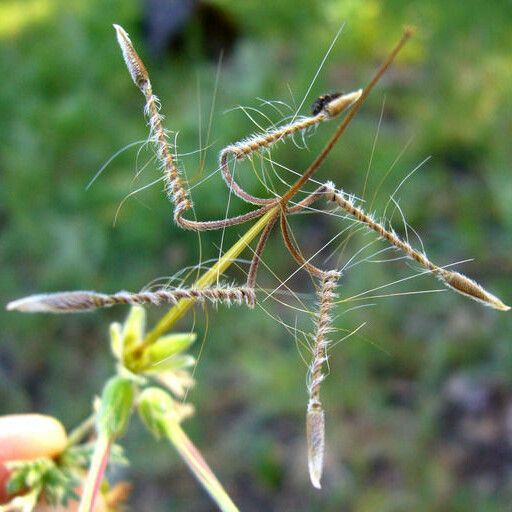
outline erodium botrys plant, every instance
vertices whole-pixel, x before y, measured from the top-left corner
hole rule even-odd
[[[194,412],[192,406],[183,402],[185,391],[194,383],[188,371],[195,359],[185,353],[196,337],[192,334],[167,333],[195,302],[207,302],[253,306],[257,303],[257,272],[266,243],[275,226],[279,227],[284,245],[297,263],[317,281],[318,309],[316,313],[308,378],[308,397],[306,417],[309,474],[313,486],[320,488],[325,440],[325,415],[320,396],[321,384],[324,379],[337,289],[342,273],[338,268],[323,269],[313,265],[290,234],[288,216],[313,210],[312,205],[320,201],[332,203],[361,227],[373,233],[422,267],[449,288],[495,309],[505,311],[511,309],[468,277],[431,262],[424,252],[415,249],[386,223],[365,212],[354,198],[328,181],[298,202],[293,198],[313,176],[363,104],[365,100],[412,34],[408,28],[365,88],[346,94],[328,94],[315,101],[311,116],[295,117],[288,123],[249,137],[227,147],[220,152],[219,168],[230,192],[256,208],[248,213],[230,218],[200,221],[187,218],[192,206],[186,184],[182,178],[168,133],[164,127],[158,99],[154,93],[147,70],[122,27],[115,25],[118,42],[132,79],[143,95],[149,128],[149,141],[153,143],[165,182],[167,193],[174,206],[174,220],[179,228],[196,231],[223,229],[257,219],[253,226],[191,287],[166,287],[138,293],[121,292],[113,294],[81,291],[34,295],[9,303],[7,309],[25,312],[69,313],[128,303],[133,307],[124,324],[113,323],[110,329],[111,347],[117,362],[117,374],[107,382],[94,413],[97,438],[88,462],[89,471],[79,507],[82,512],[92,510],[113,444],[123,433],[125,426],[135,408],[148,429],[156,436],[168,439],[222,510],[238,510],[181,427],[181,421]],[[232,171],[238,162],[255,154],[268,152],[272,146],[321,123],[332,120],[345,112],[345,116],[322,151],[282,196],[256,197],[245,190],[236,182]],[[235,259],[259,234],[245,285],[213,285]],[[151,330],[146,331],[143,304],[168,304],[174,305]],[[13,472],[15,481],[24,483],[22,468]],[[38,492],[46,491],[42,485]]]

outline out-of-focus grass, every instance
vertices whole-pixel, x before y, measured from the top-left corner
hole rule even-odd
[[[512,10],[507,3],[371,1],[284,2],[212,2],[230,16],[240,33],[233,52],[222,65],[210,140],[205,140],[217,65],[203,59],[197,23],[192,20],[180,51],[155,60],[144,45],[138,1],[45,1],[0,3],[0,114],[0,262],[0,297],[4,301],[33,292],[80,288],[104,290],[138,289],[157,276],[171,275],[184,267],[218,255],[220,233],[201,235],[201,254],[197,235],[180,231],[171,222],[171,209],[158,184],[128,200],[112,226],[118,204],[130,191],[159,177],[152,164],[135,180],[136,148],[118,156],[88,192],[84,188],[101,164],[119,148],[146,137],[141,99],[131,83],[117,50],[111,23],[120,23],[128,29],[148,64],[170,128],[179,131],[178,149],[185,153],[210,144],[202,172],[199,154],[181,159],[193,183],[217,167],[216,154],[221,147],[256,130],[242,112],[227,110],[238,105],[261,107],[260,97],[298,105],[341,23],[346,25],[301,112],[305,113],[316,96],[335,89],[349,90],[363,85],[407,23],[418,26],[418,35],[369,101],[318,175],[361,196],[381,109],[386,104],[366,189],[366,207],[380,214],[397,185],[425,156],[432,158],[403,185],[397,197],[409,223],[418,230],[431,257],[441,265],[474,256],[464,269],[510,303],[512,205],[510,171]],[[243,510],[505,510],[511,496],[510,464],[512,456],[510,428],[512,358],[509,319],[447,293],[367,299],[376,306],[345,313],[356,301],[340,307],[336,326],[348,330],[368,321],[361,335],[342,342],[332,352],[331,373],[324,386],[328,441],[324,491],[312,492],[307,481],[304,438],[305,370],[292,335],[267,315],[230,310],[210,311],[207,325],[198,309],[196,329],[207,336],[196,371],[197,386],[188,397],[199,410],[188,431]],[[120,309],[97,314],[60,317],[1,315],[0,375],[2,412],[41,410],[56,415],[70,426],[82,419],[111,369],[106,336],[108,321],[123,315]],[[132,427],[128,448],[136,490],[134,510],[209,510],[211,506],[179,460]],[[402,262],[359,265],[345,274],[341,291],[343,298],[415,273]],[[327,216],[307,217],[291,223],[306,252],[311,253],[346,225]],[[200,218],[217,218],[225,214],[228,196],[218,175],[192,191]],[[275,159],[295,170],[303,171],[333,129],[322,125],[303,152],[290,143],[278,149]],[[264,260],[279,277],[288,276],[295,268],[274,235]],[[437,288],[435,281],[419,278],[375,292],[380,294]],[[329,262],[345,262],[370,238],[356,237]],[[269,300],[264,307],[294,326],[294,313]],[[289,282],[295,291],[311,293],[310,281],[302,276]],[[261,286],[277,285],[270,271],[261,272]],[[226,232],[223,248],[238,238],[240,231]],[[231,199],[230,213],[244,211],[244,206]],[[263,109],[275,122],[280,116],[268,106]],[[139,170],[152,153],[141,151]],[[308,327],[308,319],[299,314],[299,326]],[[401,218],[395,213],[394,225],[401,230]],[[244,179],[258,193],[256,180]]]

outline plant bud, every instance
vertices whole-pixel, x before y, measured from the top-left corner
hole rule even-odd
[[[362,89],[349,93],[338,96],[334,98],[323,106],[323,110],[331,117],[335,117],[342,112],[348,107],[355,103],[361,97],[362,93]]]
[[[109,439],[113,439],[123,434],[125,428],[130,417],[134,398],[134,392],[133,381],[125,377],[119,376],[115,376],[108,380],[103,389],[100,408],[97,414],[96,424],[98,433],[105,435]]]
[[[131,41],[127,33],[120,25],[114,24],[114,28],[116,31],[117,39],[122,51],[123,56],[131,77],[135,84],[142,90],[149,84],[149,77],[146,69],[141,59],[135,50]]]
[[[443,269],[439,269],[438,273],[442,281],[450,288],[461,294],[471,298],[476,301],[495,309],[503,311],[509,311],[511,308],[502,302],[500,299],[484,289],[484,288],[474,281],[466,276],[458,272]]]
[[[169,394],[160,388],[155,387],[151,387],[143,390],[139,397],[138,404],[138,409],[139,415],[142,421],[153,435],[158,438],[163,437],[167,435],[167,420],[173,414],[175,406],[175,402]]]

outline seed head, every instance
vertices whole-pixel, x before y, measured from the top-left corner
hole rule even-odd
[[[439,274],[440,279],[450,288],[457,292],[494,309],[502,311],[509,311],[511,308],[505,304],[498,298],[486,290],[476,282],[464,275],[458,272],[440,269]]]
[[[139,56],[135,50],[127,32],[119,25],[115,24],[113,26],[116,31],[117,39],[122,51],[123,56],[132,79],[137,87],[143,91],[150,84],[148,72]]]
[[[31,313],[62,313],[88,311],[98,308],[105,297],[105,295],[90,291],[77,291],[73,292],[62,292],[47,294],[36,294],[13,301],[7,304],[6,309],[10,311],[17,311]]]
[[[311,401],[308,405],[306,420],[307,443],[308,455],[308,466],[311,483],[316,488],[321,489],[320,481],[322,476],[325,445],[325,415],[320,403],[315,401]]]
[[[334,117],[341,113],[347,108],[355,103],[361,97],[362,93],[362,89],[349,93],[336,96],[328,101],[323,106],[323,110],[327,113],[329,117]]]

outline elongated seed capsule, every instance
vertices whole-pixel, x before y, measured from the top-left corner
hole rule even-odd
[[[321,480],[323,469],[325,446],[325,415],[320,402],[310,400],[307,407],[306,426],[308,461],[308,468],[311,482],[314,487],[320,489],[321,487]]]
[[[507,311],[511,309],[498,298],[486,290],[476,282],[461,273],[441,268],[429,260],[425,254],[417,251],[408,243],[404,241],[393,231],[385,228],[384,226],[369,215],[361,208],[355,205],[353,200],[341,191],[337,191],[333,183],[329,182],[325,184],[325,196],[327,200],[334,202],[344,210],[370,229],[374,231],[382,238],[417,262],[423,267],[431,272],[436,276],[448,287],[457,292],[492,308],[503,311]]]
[[[327,337],[332,328],[331,326],[332,320],[330,312],[333,307],[336,296],[334,291],[341,276],[340,271],[332,270],[324,273],[321,286],[318,295],[320,305],[316,323],[316,330],[314,342],[313,359],[310,369],[309,396],[306,419],[306,429],[308,453],[308,466],[310,478],[313,486],[317,488],[321,487],[320,481],[322,476],[325,444],[325,416],[320,399],[320,390],[321,384],[325,377],[322,370],[327,358],[327,346],[329,342]]]
[[[312,116],[300,118],[282,126],[267,131],[263,133],[254,135],[246,139],[226,147],[221,153],[220,159],[222,164],[224,155],[231,154],[238,159],[242,159],[253,152],[262,150],[289,136],[337,116],[344,110],[358,100],[362,93],[362,88],[358,90],[338,96],[323,105],[322,109]]]
[[[59,292],[55,293],[34,295],[11,302],[7,305],[7,310],[13,310],[24,312],[64,313],[89,311],[99,308],[123,304],[148,304],[158,305],[166,303],[175,303],[181,299],[191,299],[198,301],[220,302],[228,305],[235,304],[245,304],[253,308],[255,301],[255,293],[253,289],[245,287],[216,287],[214,288],[197,288],[169,290],[165,289],[152,292],[131,293],[122,291],[111,295],[88,291]]]
[[[131,77],[134,82],[141,90],[150,85],[149,75],[141,59],[135,50],[127,32],[119,25],[113,23],[119,45],[121,48],[123,56]]]
[[[48,313],[59,313],[89,311],[101,307],[107,300],[109,296],[90,291],[74,291],[72,292],[59,292],[47,294],[36,294],[13,301],[7,304],[6,309],[10,311],[16,311],[28,313],[37,313],[41,312]]]
[[[258,198],[248,193],[239,186],[234,179],[229,169],[228,162],[229,158],[233,157],[237,160],[241,160],[253,153],[261,151],[288,137],[324,122],[334,118],[360,98],[362,89],[353,92],[332,97],[330,101],[323,102],[320,109],[315,110],[314,115],[297,119],[287,124],[247,138],[226,147],[220,152],[220,165],[223,177],[230,190],[241,199],[252,204],[267,205],[275,202],[275,198]]]
[[[150,132],[150,138],[155,144],[158,158],[163,168],[165,181],[168,195],[175,205],[174,216],[175,220],[178,224],[181,215],[192,206],[181,180],[180,172],[176,166],[168,140],[168,136],[162,124],[162,117],[159,111],[159,100],[153,92],[148,73],[141,59],[135,49],[126,31],[120,25],[114,25],[118,42],[121,48],[123,56],[131,77],[146,99],[145,112],[149,120]]]
[[[145,106],[144,111],[148,121],[150,131],[149,140],[153,142],[158,160],[162,168],[167,196],[174,205],[174,220],[182,228],[202,231],[219,229],[249,221],[263,214],[265,210],[261,209],[234,217],[210,221],[198,221],[185,219],[183,215],[193,206],[182,180],[181,174],[174,159],[172,147],[169,141],[169,135],[163,124],[163,117],[160,113],[160,104],[158,98],[153,92],[148,73],[141,59],[135,49],[126,31],[118,25],[114,25],[118,42],[121,48],[124,59],[132,79],[144,96],[145,100]]]
[[[342,112],[348,107],[356,102],[361,97],[363,90],[359,88],[358,90],[345,94],[339,96],[334,98],[323,106],[323,110],[330,118],[334,118]]]
[[[439,268],[436,272],[440,280],[447,286],[457,292],[485,305],[501,311],[507,311],[511,309],[498,298],[486,290],[480,285],[468,277],[458,272]]]

